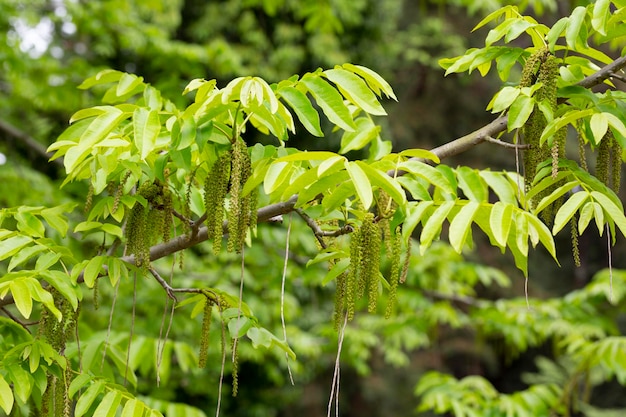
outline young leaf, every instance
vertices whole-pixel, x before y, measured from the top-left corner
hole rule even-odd
[[[348,107],[344,104],[342,96],[326,81],[320,77],[312,74],[306,74],[300,81],[311,93],[320,107],[331,122],[343,129],[347,131],[354,131],[356,127],[353,120]]]
[[[142,417],[144,414],[144,405],[136,399],[134,398],[127,401],[124,405],[122,412],[121,417]]]
[[[456,170],[459,187],[468,199],[473,201],[482,202],[487,201],[488,195],[486,184],[482,180],[477,171],[468,167],[460,167]]]
[[[83,272],[83,278],[85,283],[89,288],[93,288],[95,281],[98,277],[102,269],[106,257],[102,256],[94,256],[87,264]]]
[[[15,305],[20,313],[26,318],[29,318],[32,311],[33,302],[31,294],[29,288],[26,284],[22,279],[16,279],[11,282],[9,286],[15,302]]]
[[[451,221],[449,231],[449,241],[454,250],[460,253],[462,250],[466,240],[471,231],[471,226],[475,215],[480,207],[480,203],[472,201],[470,201],[467,205],[463,206],[459,212],[455,216],[453,220]]]
[[[608,197],[604,194],[597,191],[591,191],[591,197],[597,201],[607,214],[609,219],[615,223],[619,228],[623,235],[626,236],[626,219],[623,207],[617,205]]]
[[[424,254],[426,249],[429,247],[432,242],[440,233],[444,221],[452,209],[455,205],[455,201],[447,201],[435,209],[435,210],[426,222],[422,231],[420,238],[420,253]]]
[[[410,203],[407,209],[408,213],[404,222],[402,226],[402,235],[404,240],[407,241],[410,239],[414,229],[421,220],[426,211],[434,205],[433,201],[424,201],[417,203]]]
[[[446,177],[441,172],[429,165],[416,160],[409,160],[399,164],[398,169],[412,173],[434,185],[449,193],[454,193],[455,191]]]
[[[507,241],[512,222],[513,210],[513,206],[510,204],[506,204],[502,201],[498,201],[493,206],[491,211],[489,221],[494,240],[502,247],[505,247]]]
[[[11,388],[7,382],[4,378],[2,374],[0,374],[0,406],[8,416],[10,414],[14,403],[14,398],[13,393]]]
[[[525,216],[529,226],[529,228],[533,229],[542,244],[555,260],[558,264],[558,261],[556,255],[556,249],[554,240],[550,231],[546,225],[540,220],[535,216],[527,212],[523,212],[524,217]]]
[[[355,161],[363,170],[373,185],[382,189],[395,201],[400,205],[404,205],[406,202],[406,196],[400,185],[395,180],[388,176],[386,172],[383,172],[361,161]]]
[[[590,127],[593,134],[593,137],[596,144],[599,144],[606,132],[608,128],[608,120],[604,113],[596,113],[591,116],[590,121]]]
[[[596,0],[593,8],[591,24],[596,31],[602,35],[606,35],[606,25],[607,21],[610,16],[610,12],[609,8],[610,4],[610,0]]]
[[[145,108],[140,107],[135,110],[133,117],[134,139],[135,146],[140,152],[141,160],[145,160],[148,155],[155,147],[157,138],[160,132],[161,126],[157,110],[148,110]]]
[[[291,168],[293,165],[287,162],[273,162],[270,166],[266,173],[263,185],[265,193],[270,194],[274,191],[279,188],[288,177],[286,174]]]
[[[577,6],[570,16],[569,22],[567,27],[565,36],[567,44],[570,49],[577,50],[579,47],[584,48],[588,47],[587,42],[587,30],[585,25],[584,27],[584,21],[588,12],[584,6]]]
[[[354,104],[368,113],[375,115],[387,115],[384,109],[378,101],[375,95],[362,78],[347,70],[337,67],[335,69],[327,70],[323,73],[328,79],[334,83],[345,97]]]
[[[372,70],[368,68],[362,66],[350,64],[343,64],[342,67],[362,77],[367,83],[370,89],[375,92],[378,96],[382,96],[381,92],[396,101],[398,101],[390,85],[378,74]]]
[[[509,110],[508,125],[507,127],[509,132],[513,130],[521,127],[525,124],[533,110],[534,106],[534,100],[530,97],[525,95],[521,95],[516,98],[510,106]]]
[[[76,404],[75,411],[74,413],[75,417],[80,417],[86,414],[98,395],[104,390],[105,386],[103,380],[99,380],[95,382],[81,395]]]
[[[306,95],[296,88],[286,86],[280,88],[277,92],[282,99],[287,103],[296,114],[298,118],[307,131],[313,135],[319,137],[323,137],[323,132],[321,131],[319,115],[312,105]]]
[[[576,212],[589,197],[589,193],[585,191],[580,191],[575,193],[562,205],[558,211],[555,216],[553,230],[553,234],[556,235],[570,220]]]
[[[27,236],[17,235],[4,240],[0,241],[0,261],[12,256],[23,248],[31,242],[32,242],[32,238]]]
[[[114,391],[109,391],[103,398],[94,412],[93,417],[115,417],[116,413],[122,398],[122,394],[116,390]]]
[[[339,151],[340,154],[344,154],[352,150],[357,150],[363,148],[372,141],[379,135],[381,128],[380,126],[376,126],[368,117],[360,117],[355,122],[357,128],[353,131],[346,131],[342,136],[341,143],[341,147]]]
[[[351,179],[361,202],[366,210],[370,208],[373,201],[372,187],[367,176],[361,167],[354,162],[345,161],[344,165]]]

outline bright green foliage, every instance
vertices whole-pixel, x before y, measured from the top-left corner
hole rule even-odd
[[[501,252],[510,252],[518,269],[528,278],[529,248],[541,244],[556,261],[555,236],[569,223],[582,235],[593,219],[599,235],[626,236],[624,206],[606,178],[598,179],[573,160],[565,159],[563,136],[568,125],[576,126],[580,142],[594,150],[606,143],[611,132],[613,159],[626,144],[625,95],[614,89],[605,68],[613,59],[592,44],[617,44],[622,36],[624,6],[621,1],[600,1],[576,8],[551,28],[507,5],[486,16],[474,29],[495,25],[486,35],[485,46],[440,62],[447,73],[479,71],[484,77],[493,67],[504,84],[486,108],[507,118],[498,132],[476,134],[475,143],[512,131],[516,145],[525,144],[526,172],[501,172],[440,164],[445,151],[414,149],[394,152],[377,122],[387,113],[381,100],[397,98],[389,83],[367,66],[345,64],[292,76],[262,66],[262,54],[236,54],[205,20],[219,11],[212,4],[188,30],[208,42],[207,51],[174,43],[163,33],[177,28],[176,2],[161,2],[162,14],[141,3],[136,11],[146,25],[128,25],[127,48],[137,48],[132,39],[143,39],[145,52],[166,58],[180,46],[195,68],[176,61],[175,74],[199,73],[203,63],[215,60],[219,75],[245,72],[256,65],[263,76],[239,75],[229,81],[195,78],[175,98],[136,75],[106,68],[82,82],[79,88],[101,95],[101,104],[76,111],[50,150],[65,168],[64,188],[87,182],[90,191],[83,217],[71,202],[50,208],[26,206],[0,209],[0,259],[3,263],[0,296],[24,318],[39,317],[42,331],[32,336],[10,319],[0,319],[0,407],[6,414],[20,407],[70,415],[70,398],[74,415],[206,415],[194,407],[138,396],[149,377],[165,385],[176,372],[197,383],[202,377],[195,368],[222,359],[221,371],[233,370],[233,393],[244,388],[236,375],[240,359],[262,364],[266,358],[317,358],[325,347],[296,326],[289,341],[268,305],[300,311],[298,296],[277,291],[276,229],[256,224],[299,216],[293,227],[309,228],[320,246],[316,251],[299,242],[311,275],[300,265],[291,267],[292,277],[305,276],[310,287],[335,286],[338,292],[334,324],[330,308],[299,320],[331,339],[340,328],[347,349],[346,361],[361,374],[369,373],[371,351],[380,345],[386,362],[399,366],[409,363],[407,351],[434,344],[440,329],[468,329],[482,339],[498,338],[511,358],[543,344],[553,343],[555,360],[571,364],[573,371],[558,381],[546,381],[541,372],[526,390],[502,395],[483,377],[455,378],[435,372],[423,375],[415,391],[422,401],[418,409],[464,416],[501,416],[568,415],[571,406],[583,410],[589,402],[566,391],[582,375],[594,375],[584,383],[591,387],[612,379],[626,386],[625,343],[612,317],[603,314],[608,291],[611,303],[619,304],[626,294],[623,271],[597,274],[594,283],[565,297],[538,301],[520,298],[493,300],[478,298],[476,287],[510,286],[510,279],[497,270],[465,262],[459,253],[474,246],[479,229]],[[317,29],[315,36],[341,33],[367,2],[296,2],[249,2],[273,17],[285,11],[303,21],[302,27],[279,26],[272,35],[284,39]],[[134,313],[130,333],[83,327],[73,319],[83,299],[82,284],[93,289],[103,275],[110,278],[103,291],[112,315],[119,291],[134,295],[120,301]],[[178,340],[149,323],[135,322],[135,310],[163,293],[192,319],[203,314],[202,326],[188,319],[172,332],[201,335],[194,340]],[[224,26],[232,15],[260,52],[272,50],[272,42],[239,2],[219,4]],[[331,127],[341,137],[338,151],[305,151],[286,146],[295,134],[323,137]],[[110,14],[117,22],[132,22],[126,2],[94,2],[74,11],[78,24],[88,24],[86,13]],[[162,258],[198,245],[184,274],[164,278]],[[210,239],[218,261],[210,273],[223,278],[185,276],[205,253],[199,244]],[[84,260],[74,256],[62,238],[92,242],[93,254]],[[112,33],[94,45],[102,55],[109,54],[118,38]],[[292,45],[285,40],[270,60],[289,59]],[[608,88],[603,94],[590,91],[596,73]],[[67,339],[76,325],[82,333],[79,344]],[[265,137],[263,143],[247,144],[251,131]],[[266,378],[281,381],[280,364]],[[378,313],[387,304],[388,319],[359,312]],[[250,280],[250,264],[265,272]],[[336,63],[332,53],[314,55]],[[219,252],[226,233],[228,254]],[[528,39],[528,48],[508,44]],[[405,251],[408,277],[400,260]],[[247,297],[247,285],[259,294]],[[317,264],[330,264],[325,275]],[[544,361],[542,372],[554,370]],[[312,39],[322,49],[324,39]],[[306,372],[298,361],[293,368]]]

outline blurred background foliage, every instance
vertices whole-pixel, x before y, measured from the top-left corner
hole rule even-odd
[[[191,78],[216,78],[221,85],[236,76],[258,75],[272,82],[321,67],[350,62],[374,69],[391,83],[400,101],[385,104],[390,117],[378,120],[397,151],[410,147],[431,148],[469,132],[492,120],[484,108],[500,85],[498,78],[456,75],[444,79],[437,60],[463,54],[468,47],[481,45],[485,33],[471,33],[472,26],[490,11],[510,3],[550,24],[585,1],[355,0],[105,0],[0,0],[0,151],[5,156],[0,171],[0,204],[4,207],[19,205],[49,205],[79,198],[87,192],[80,184],[57,190],[64,174],[57,165],[47,164],[44,150],[63,129],[74,110],[97,104],[97,98],[75,87],[101,69],[111,68],[138,74],[176,103],[189,100],[179,94]],[[433,369],[461,379],[469,375],[483,376],[498,390],[509,394],[548,381],[562,388],[556,395],[575,409],[599,416],[596,407],[626,407],[626,401],[608,372],[590,375],[589,392],[576,394],[583,385],[565,342],[622,333],[626,275],[614,270],[614,303],[606,300],[608,274],[599,271],[608,259],[604,243],[585,235],[581,236],[582,268],[575,271],[568,257],[567,241],[561,243],[561,270],[540,253],[531,255],[530,311],[523,300],[524,282],[510,260],[484,242],[462,257],[440,242],[424,256],[412,255],[408,282],[400,289],[396,314],[387,320],[380,315],[359,315],[347,329],[342,358],[341,414],[369,417],[414,414],[420,396],[432,389],[425,385],[438,376],[424,373]],[[325,416],[338,340],[332,321],[334,289],[322,284],[325,266],[305,267],[316,251],[313,235],[298,219],[284,218],[283,223],[259,226],[257,244],[246,250],[244,298],[264,326],[280,336],[280,291],[287,223],[292,221],[285,301],[288,339],[298,358],[289,362],[296,385],[290,384],[284,355],[256,349],[246,343],[241,344],[239,397],[224,396],[224,416]],[[200,317],[189,321],[190,307],[178,308],[169,335],[172,360],[161,364],[161,382],[157,387],[153,349],[169,313],[163,291],[152,281],[139,278],[143,298],[136,301],[135,335],[146,340],[134,351],[140,376],[139,391],[153,402],[187,403],[211,415],[217,402],[221,358],[219,322],[214,317],[209,365],[200,371],[191,366],[199,341]],[[180,286],[209,286],[238,294],[240,257],[230,255],[212,256],[208,247],[198,246],[187,253],[185,270],[173,272]],[[107,330],[114,290],[106,283],[99,286],[98,303],[86,300],[79,332],[86,348],[90,337]],[[126,351],[132,304],[132,282],[123,282],[113,315],[111,343]],[[513,152],[483,146],[447,163],[515,170]],[[289,145],[300,148],[338,150],[340,140],[329,131],[324,140],[297,135]],[[93,256],[101,242],[94,236],[71,250]],[[173,267],[162,260],[157,266],[166,276]],[[624,260],[614,256],[614,267],[626,267]],[[249,145],[264,138],[246,137]]]

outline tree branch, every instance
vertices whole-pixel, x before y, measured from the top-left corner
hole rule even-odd
[[[432,152],[442,159],[460,154],[485,141],[488,136],[493,137],[505,131],[508,123],[508,116],[504,115],[499,117],[487,125],[469,134],[452,141],[433,149]],[[602,83],[607,79],[611,78],[615,72],[620,70],[626,66],[626,56],[619,58],[602,68],[598,71],[580,81],[577,85],[586,88],[591,88]]]
[[[431,150],[440,160],[460,154],[506,130],[508,117],[504,115],[498,117],[490,123],[473,132]],[[180,236],[169,241],[153,246],[150,250],[150,260],[153,261],[208,240],[208,231],[206,226],[201,226],[196,233]],[[261,208],[257,211],[257,222],[261,223],[270,221],[294,210],[299,196],[295,195],[286,201],[272,204]],[[617,59],[581,81],[577,85],[588,88],[598,85],[613,76],[613,74],[626,66],[626,56]],[[12,295],[8,295],[0,300],[0,307],[14,303]],[[134,256],[125,256],[120,259],[130,263],[134,263]],[[223,227],[227,234],[227,224],[225,221]],[[3,124],[0,120],[0,130]],[[196,222],[194,228],[200,225]],[[180,292],[190,292],[184,289]],[[398,171],[395,175],[401,175]]]
[[[23,146],[36,155],[62,168],[64,167],[63,160],[61,157],[50,161],[52,154],[47,152],[46,147],[30,136],[7,122],[0,120],[0,130],[5,132],[9,136],[19,141],[19,145]]]

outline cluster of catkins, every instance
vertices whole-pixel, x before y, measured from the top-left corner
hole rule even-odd
[[[246,144],[242,139],[238,138],[234,142],[230,150],[222,154],[213,165],[206,179],[204,189],[205,206],[207,215],[206,221],[209,235],[213,240],[213,250],[216,255],[220,252],[224,230],[223,224],[225,211],[228,222],[227,230],[228,234],[227,251],[240,253],[246,237],[247,230],[250,226],[256,224],[256,190],[252,191],[246,195],[242,193],[245,184],[251,174],[251,163]],[[228,205],[228,210],[226,210],[226,198],[229,194]]]
[[[345,319],[349,321],[354,318],[356,301],[367,294],[368,312],[375,312],[380,292],[379,286],[383,277],[380,271],[381,259],[381,249],[386,252],[386,257],[390,263],[388,280],[389,290],[386,312],[386,318],[391,315],[396,300],[398,283],[406,279],[410,257],[410,247],[408,247],[404,262],[401,261],[402,249],[401,240],[401,231],[399,227],[392,231],[389,220],[393,210],[389,211],[388,196],[381,192],[378,204],[378,216],[370,212],[366,213],[350,235],[350,265],[347,271],[337,276],[336,286],[334,322],[337,330]]]
[[[39,329],[39,333],[52,347],[57,352],[63,356],[68,338],[73,335],[76,325],[76,321],[79,314],[79,308],[74,310],[67,300],[52,287],[50,291],[54,298],[56,307],[61,311],[63,319],[60,321],[46,309],[42,310],[42,314]],[[41,415],[45,417],[59,416],[70,417],[72,410],[72,402],[69,396],[69,388],[70,382],[73,378],[71,367],[68,365],[60,375],[48,372],[46,388],[41,400],[42,404]]]

